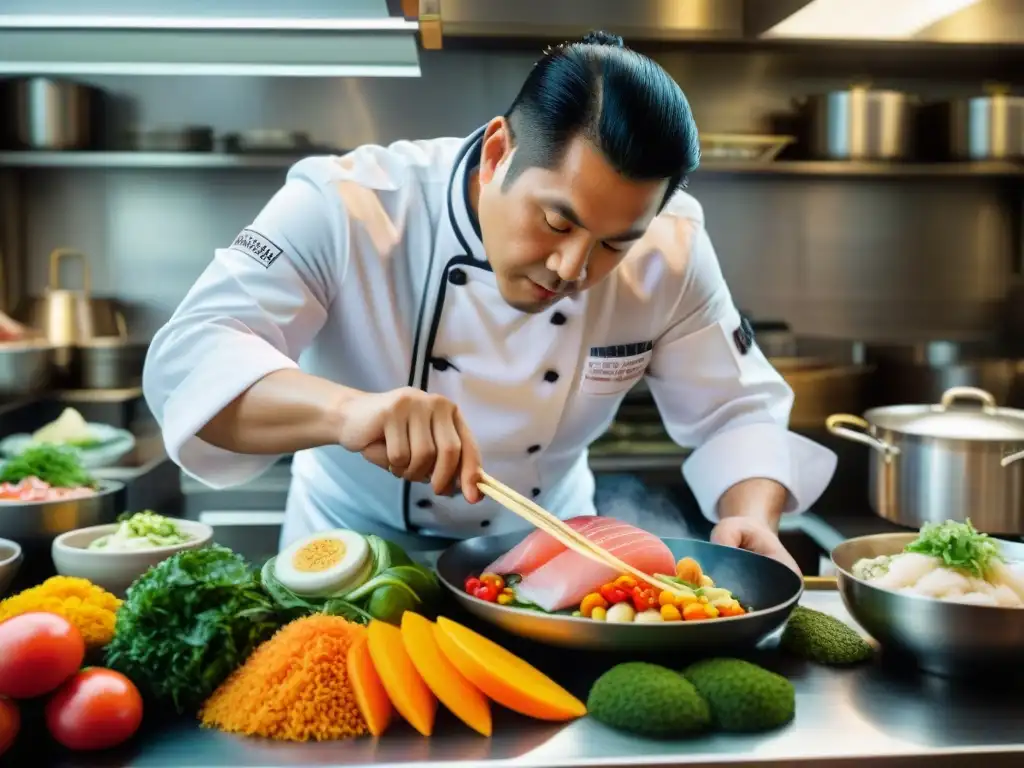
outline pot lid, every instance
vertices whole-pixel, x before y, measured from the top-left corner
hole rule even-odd
[[[945,392],[940,403],[935,405],[899,406],[874,409],[867,414],[869,421],[878,427],[918,436],[951,439],[987,441],[1024,441],[1024,410],[996,406],[994,397],[986,391],[971,387],[955,387]]]

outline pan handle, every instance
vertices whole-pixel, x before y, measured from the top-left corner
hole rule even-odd
[[[976,387],[962,386],[957,386],[949,389],[944,392],[941,398],[940,405],[944,410],[949,408],[957,399],[967,399],[980,402],[983,408],[992,408],[996,407],[996,402],[994,396],[985,390]]]
[[[1020,460],[1024,460],[1024,450],[1005,456],[1001,459],[1001,466],[1005,468]]]
[[[826,427],[830,433],[849,440],[863,444],[883,454],[887,460],[892,456],[899,454],[899,449],[870,433],[871,424],[861,417],[850,414],[833,414],[826,419]]]

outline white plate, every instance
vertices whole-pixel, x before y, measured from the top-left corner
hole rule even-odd
[[[104,424],[88,423],[88,428],[91,436],[100,442],[96,445],[87,447],[67,446],[78,455],[84,468],[93,469],[113,465],[134,449],[136,441],[131,432]],[[26,449],[35,445],[30,434],[22,433],[9,436],[0,441],[0,455],[9,459],[21,454]]]

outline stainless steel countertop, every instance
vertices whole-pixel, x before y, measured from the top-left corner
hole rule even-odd
[[[935,677],[919,677],[886,668],[881,661],[860,669],[837,671],[784,660],[773,650],[764,650],[756,660],[787,675],[798,689],[796,721],[775,733],[756,735],[714,735],[691,740],[656,742],[616,733],[587,718],[562,726],[538,723],[504,712],[496,713],[494,738],[485,740],[444,714],[432,739],[424,739],[399,722],[383,738],[308,744],[277,744],[201,730],[192,721],[150,722],[128,750],[104,756],[55,757],[45,764],[77,768],[81,766],[295,766],[408,765],[477,767],[503,765],[547,767],[729,766],[733,768],[760,766],[826,766],[834,768],[909,766],[963,766],[976,755],[987,768],[1024,765],[1024,698],[1020,694],[980,692],[986,681],[973,681],[966,687]],[[527,657],[582,696],[596,675],[613,662],[583,657],[567,661],[564,653],[537,655],[536,648]],[[850,621],[836,592],[807,591],[802,603]],[[680,657],[674,665],[682,667],[687,660]]]

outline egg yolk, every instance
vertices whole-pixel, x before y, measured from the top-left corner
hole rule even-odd
[[[317,539],[300,548],[294,555],[292,562],[296,570],[303,572],[322,572],[336,565],[343,559],[346,549],[344,543],[336,539]]]

